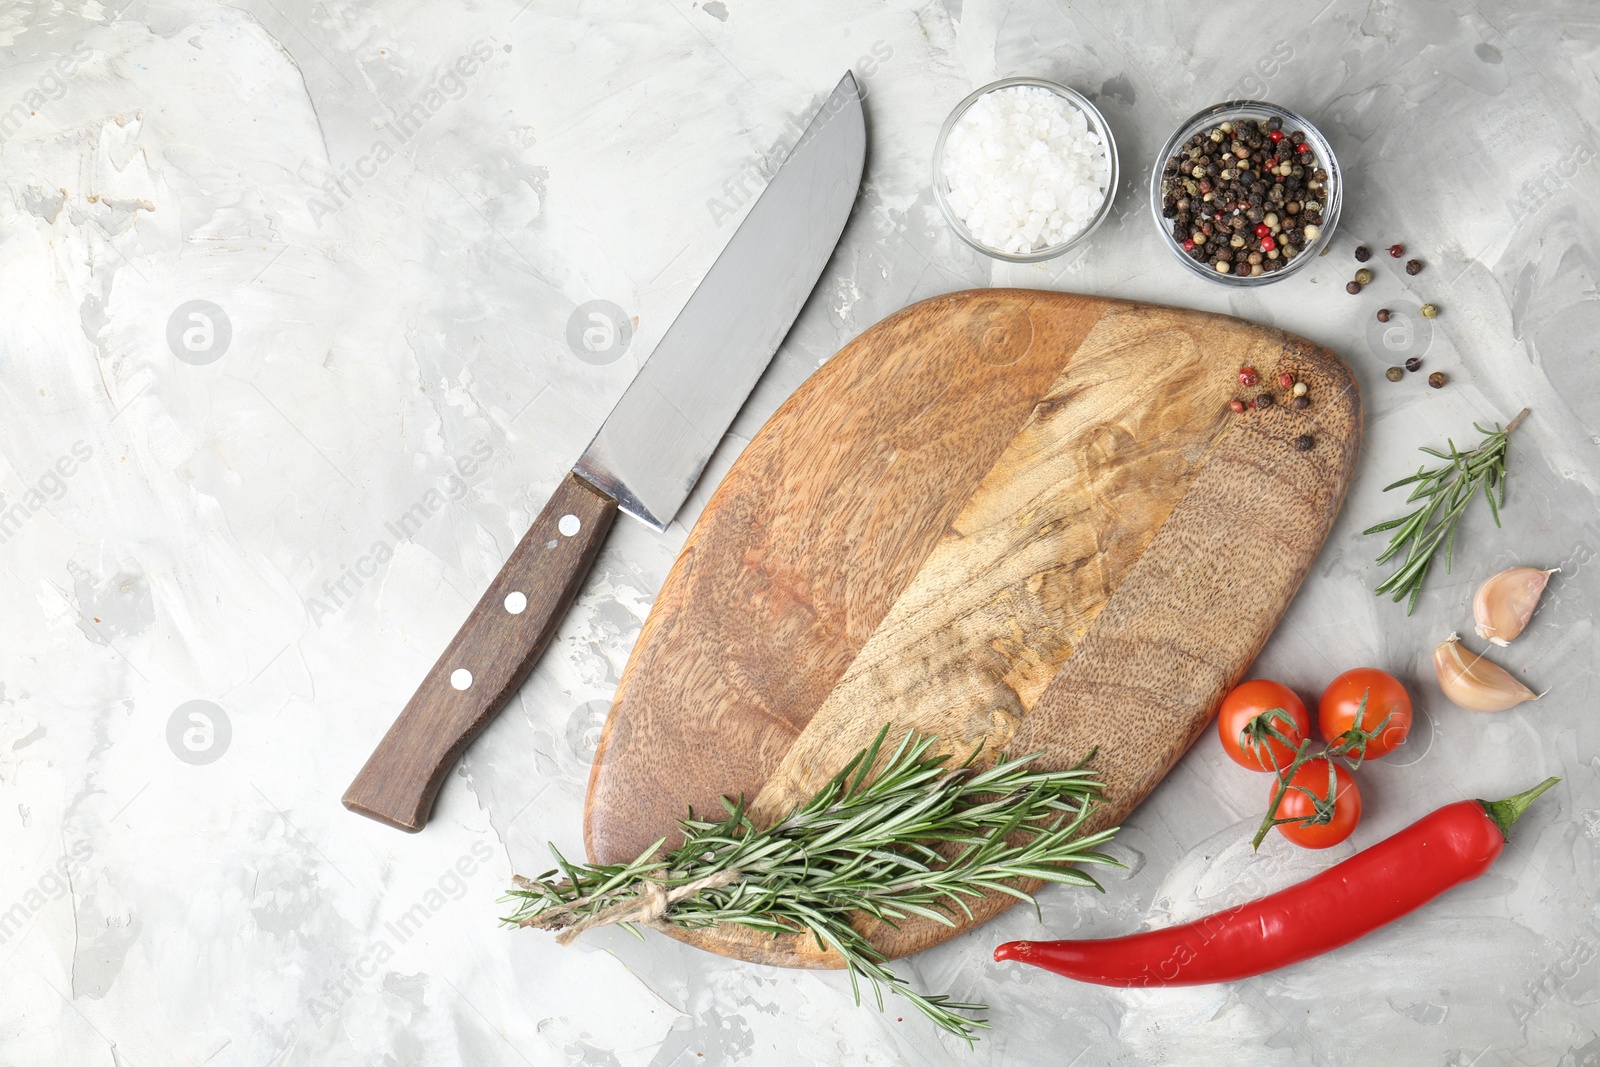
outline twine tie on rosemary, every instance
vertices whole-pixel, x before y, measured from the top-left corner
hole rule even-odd
[[[726,886],[739,880],[741,872],[735,869],[716,872],[669,890],[654,880],[645,881],[636,895],[611,904],[592,914],[573,922],[572,913],[590,902],[587,898],[547,910],[519,921],[517,925],[557,931],[557,943],[568,944],[587,930],[607,925],[630,923],[653,925],[663,918],[671,906],[702,891]],[[530,880],[519,875],[513,877],[516,884],[525,888],[532,886]]]
[[[675,848],[658,839],[630,862],[575,865],[551,846],[558,868],[534,879],[519,877],[507,899],[518,902],[505,924],[554,931],[562,944],[597,926],[616,924],[641,936],[640,926],[704,931],[725,924],[768,937],[799,937],[843,962],[859,1003],[864,977],[880,1010],[885,989],[901,996],[942,1029],[970,1043],[987,1024],[984,1005],[915,990],[857,925],[862,917],[889,926],[925,921],[953,927],[976,920],[973,904],[991,894],[1034,903],[1033,890],[1046,881],[1100,888],[1082,865],[1121,865],[1098,849],[1109,841],[1114,829],[1093,830],[1090,819],[1102,797],[1100,781],[1086,763],[1056,768],[1038,767],[1040,753],[1014,758],[1001,753],[980,765],[977,752],[955,767],[933,749],[937,738],[909,733],[887,748],[888,725],[810,799],[798,804],[774,826],[757,826],[741,799],[723,799],[724,818],[689,815],[677,825],[684,839]]]

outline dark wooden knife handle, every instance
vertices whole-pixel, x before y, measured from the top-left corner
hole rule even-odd
[[[573,474],[568,474],[343,796],[343,804],[352,811],[412,833],[424,827],[445,776],[469,744],[520,687],[550,641],[589,572],[617,512],[617,503]]]

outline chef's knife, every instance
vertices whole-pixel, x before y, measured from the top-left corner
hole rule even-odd
[[[784,338],[833,252],[857,195],[865,153],[865,127],[858,85],[848,72],[813,119],[701,283],[435,665],[345,793],[342,801],[350,810],[412,833],[423,827],[450,766],[524,682],[576,595],[618,510],[662,532],[690,493],[719,441]]]

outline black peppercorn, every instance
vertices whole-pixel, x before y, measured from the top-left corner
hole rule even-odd
[[[1387,322],[1390,320],[1391,314],[1390,310],[1386,308],[1382,308],[1377,311],[1376,316],[1378,322]]]
[[[1299,451],[1308,451],[1313,447],[1314,443],[1313,438],[1308,435],[1301,435],[1295,438],[1294,443],[1295,448]]]
[[[1359,262],[1365,262],[1370,258],[1371,254],[1370,250],[1367,246],[1361,245],[1354,250],[1354,257]]]
[[[1432,387],[1436,389],[1442,388],[1448,380],[1446,375],[1442,372],[1435,371],[1428,377],[1428,384]]]
[[[1405,264],[1405,270],[1408,275],[1415,275],[1421,272],[1423,265],[1420,260],[1412,259]]]
[[[1310,402],[1308,396],[1302,395],[1294,398],[1292,405],[1296,410],[1303,410],[1309,406]]]
[[[1274,402],[1273,394],[1264,392],[1257,397],[1256,404],[1258,408],[1266,408],[1272,406]]]
[[[1420,358],[1413,356],[1405,360],[1405,369],[1410,372],[1415,372],[1420,369],[1422,362]]]
[[[1362,288],[1361,284],[1353,280],[1346,285],[1346,291],[1352,295],[1361,293]]]

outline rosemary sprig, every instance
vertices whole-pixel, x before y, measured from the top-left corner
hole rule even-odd
[[[986,1029],[985,1006],[919,992],[887,966],[884,956],[850,922],[859,912],[894,926],[913,915],[953,927],[953,916],[971,916],[968,902],[993,891],[1038,904],[1018,883],[1029,879],[1101,888],[1092,877],[1066,864],[1121,864],[1096,849],[1109,841],[1115,829],[1081,833],[1102,788],[1086,762],[1062,772],[1033,768],[1036,754],[979,767],[973,760],[946,769],[946,757],[927,755],[936,738],[908,734],[874,773],[889,730],[888,726],[810,800],[769,829],[756,826],[742,801],[723,800],[727,816],[719,821],[689,817],[679,822],[685,841],[662,855],[660,840],[628,864],[572,864],[551,846],[559,867],[533,879],[519,878],[505,900],[519,902],[505,923],[557,931],[563,944],[591,927],[620,922],[637,935],[639,924],[697,929],[727,922],[774,935],[804,933],[845,960],[858,1005],[861,999],[860,976],[869,980],[881,1012],[883,986],[904,997],[939,1027],[971,1043],[978,1029]]]
[[[1384,487],[1385,492],[1408,485],[1415,486],[1405,503],[1425,502],[1407,515],[1369,527],[1363,534],[1396,531],[1376,562],[1381,565],[1405,550],[1402,565],[1375,588],[1376,595],[1391,594],[1394,602],[1407,598],[1407,614],[1411,615],[1438,550],[1443,544],[1447,571],[1451,570],[1457,526],[1463,512],[1480,490],[1498,527],[1505,498],[1506,461],[1510,436],[1529,413],[1525,408],[1502,430],[1497,422],[1492,432],[1474,423],[1474,428],[1485,437],[1476,448],[1463,453],[1447,438],[1449,453],[1423,446],[1422,452],[1447,462],[1435,468],[1420,467],[1417,473]]]

